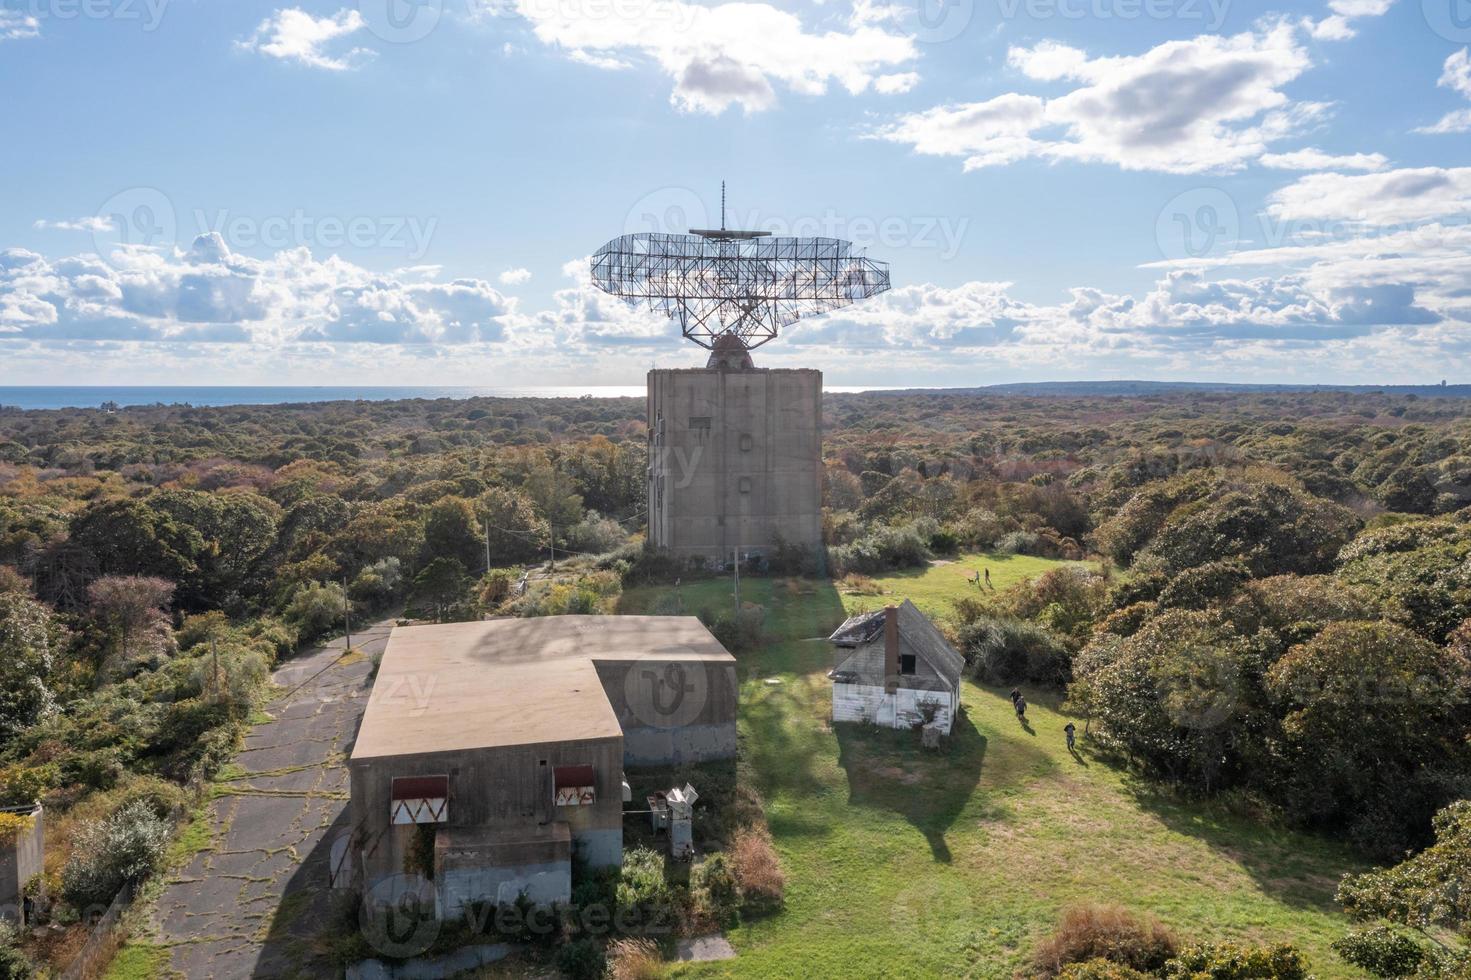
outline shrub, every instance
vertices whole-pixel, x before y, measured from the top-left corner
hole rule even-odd
[[[323,635],[340,622],[347,607],[347,598],[342,586],[334,582],[324,583],[310,582],[297,587],[283,612],[284,620],[296,629],[299,639],[303,642],[311,641]]]
[[[1256,947],[1222,942],[1195,945],[1183,951],[1165,967],[1164,977],[1181,980],[1309,980],[1305,959],[1292,945],[1284,944]]]
[[[626,938],[617,940],[610,944],[608,959],[608,977],[612,980],[657,980],[665,975],[665,968],[654,941],[637,938]]]
[[[1382,925],[1367,929],[1352,931],[1332,943],[1333,950],[1345,960],[1379,977],[1405,977],[1414,975],[1427,958],[1427,951],[1412,938],[1397,930]]]
[[[558,970],[571,980],[599,980],[603,975],[607,965],[605,956],[598,944],[589,939],[579,939],[562,946],[558,951],[555,958],[555,964]]]
[[[728,853],[731,874],[739,887],[744,905],[750,909],[758,911],[779,907],[784,899],[785,880],[770,834],[764,828],[751,826],[739,829],[732,836]]]
[[[1057,975],[1058,980],[1151,980],[1151,975],[1103,958],[1096,958],[1080,963],[1066,965]]]
[[[992,684],[1013,684],[1025,681],[1049,685],[1060,685],[1067,680],[1070,670],[1070,656],[1062,644],[1045,629],[1027,621],[994,617],[982,617],[964,627],[960,633],[961,650],[979,680]]]
[[[82,824],[74,839],[72,854],[62,870],[62,895],[66,902],[78,910],[109,903],[121,888],[141,882],[161,866],[169,838],[169,825],[155,813],[147,801],[139,799],[127,804],[105,819]]]
[[[1090,905],[1066,909],[1055,933],[1038,944],[1033,956],[1034,967],[1040,976],[1055,977],[1068,965],[1101,959],[1140,971],[1158,971],[1176,952],[1176,941],[1172,933],[1153,917],[1137,915],[1119,907]]]
[[[673,892],[664,875],[664,859],[661,854],[643,846],[625,852],[616,891],[616,903],[623,921],[643,926],[666,922],[674,906]]]
[[[589,511],[580,523],[574,525],[567,529],[565,537],[566,546],[570,551],[592,554],[601,554],[614,551],[626,542],[629,533],[617,520],[600,516],[597,512]]]
[[[727,858],[722,854],[713,854],[696,867],[693,877],[693,883],[703,894],[710,913],[719,921],[727,921],[739,902],[739,890]]]
[[[737,652],[753,649],[761,644],[763,612],[760,608],[748,609],[741,610],[739,615],[731,613],[722,613],[707,624],[712,634],[728,651]]]

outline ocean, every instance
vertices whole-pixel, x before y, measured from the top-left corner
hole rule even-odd
[[[120,406],[167,405],[217,406],[283,404],[349,400],[384,401],[388,400],[487,397],[536,397],[577,398],[585,396],[604,398],[646,396],[644,386],[428,387],[273,386],[0,386],[0,406],[27,409],[94,408],[111,401]],[[828,392],[852,392],[870,390],[862,387],[827,387]]]

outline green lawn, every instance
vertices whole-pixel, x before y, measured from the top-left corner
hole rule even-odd
[[[926,568],[908,569],[869,577],[884,591],[884,596],[843,595],[845,604],[851,608],[857,605],[877,606],[888,597],[908,598],[926,614],[938,617],[948,616],[953,599],[966,595],[992,595],[1022,581],[1034,578],[1051,569],[1071,565],[1091,568],[1091,563],[1058,561],[1022,555],[981,553],[963,555],[953,560],[943,560]],[[969,576],[986,570],[990,571],[991,587],[970,584]]]
[[[1086,753],[1081,761],[1066,752],[1054,696],[1028,690],[1030,729],[1018,725],[1005,692],[967,682],[963,695],[966,710],[947,754],[922,754],[913,735],[828,725],[830,649],[821,639],[853,604],[884,601],[876,596],[841,597],[826,583],[748,578],[742,599],[764,605],[771,644],[742,657],[741,767],[767,800],[768,819],[788,876],[787,907],[778,915],[737,928],[730,937],[740,956],[730,962],[681,967],[680,976],[915,976],[1009,977],[1024,967],[1033,942],[1050,930],[1062,908],[1077,902],[1109,902],[1156,914],[1185,938],[1289,940],[1306,950],[1318,977],[1356,976],[1326,946],[1344,927],[1331,896],[1340,873],[1356,866],[1350,855],[1325,840],[1269,829],[1209,808],[1172,802]],[[991,556],[878,579],[884,588],[933,612],[946,612],[950,596],[965,594],[964,568],[984,560],[998,589],[1058,563]],[[681,591],[686,611],[722,608],[731,602],[729,581],[686,584]],[[625,593],[621,612],[642,613],[667,588],[643,587]]]

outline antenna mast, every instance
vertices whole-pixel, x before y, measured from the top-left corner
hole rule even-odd
[[[722,179],[721,202],[721,223],[720,227],[722,232],[726,230],[726,183]]]

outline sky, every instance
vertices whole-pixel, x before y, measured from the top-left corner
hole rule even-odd
[[[0,384],[637,385],[648,368],[702,365],[704,355],[665,318],[597,292],[587,256],[616,235],[717,225],[726,180],[729,226],[848,239],[891,268],[891,291],[822,318],[801,321],[755,353],[758,366],[822,368],[829,385],[954,386],[1037,380],[1124,379],[1364,383],[1471,382],[1471,0],[897,0],[732,2],[676,0],[302,0],[302,6],[202,0],[0,0]]]

